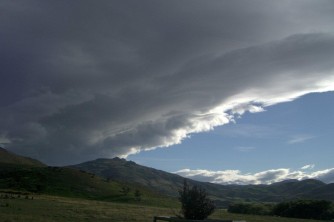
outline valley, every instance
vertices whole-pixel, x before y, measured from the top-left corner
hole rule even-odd
[[[179,213],[180,205],[177,199],[178,193],[185,178],[178,175],[139,165],[133,162],[118,158],[110,159],[99,159],[73,166],[55,167],[45,165],[39,161],[17,155],[1,148],[0,153],[0,216],[5,222],[28,221],[149,221],[156,215],[165,215],[174,216]],[[297,181],[293,180],[267,185],[221,185],[188,180],[189,184],[203,187],[219,209],[209,218],[217,218],[240,219],[257,222],[266,221],[282,222],[297,221],[312,221],[264,216],[230,214],[225,210],[229,204],[234,202],[265,203],[275,203],[280,201],[299,198],[324,199],[333,201],[333,184],[328,184],[315,180]]]

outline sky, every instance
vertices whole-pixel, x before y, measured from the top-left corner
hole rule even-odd
[[[155,168],[177,173],[183,176],[202,181],[207,181],[225,184],[268,184],[288,179],[299,179],[316,178],[328,183],[334,182],[333,158],[334,154],[333,144],[334,120],[334,103],[328,102],[334,100],[334,92],[309,94],[294,101],[268,107],[264,112],[254,114],[250,113],[245,114],[233,123],[217,127],[212,131],[205,133],[193,134],[181,144],[175,145],[167,149],[157,149],[151,152],[143,152],[137,155],[128,156],[132,161]]]
[[[334,170],[330,158],[333,154],[334,28],[334,2],[330,0],[296,0],[292,1],[244,0],[226,1],[222,0],[169,0],[118,0],[82,1],[4,0],[0,2],[0,146],[16,153],[38,159],[50,165],[68,165],[99,158],[123,157],[153,167],[199,180],[225,184],[234,183],[243,184],[271,183],[286,179],[316,178],[328,183],[334,181]]]

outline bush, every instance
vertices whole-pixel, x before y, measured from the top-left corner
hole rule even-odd
[[[205,190],[197,186],[192,186],[194,187],[190,188],[186,180],[184,182],[183,189],[179,191],[179,201],[180,201],[182,205],[181,212],[183,215],[185,219],[202,220],[206,219],[209,215],[213,213],[215,208],[213,201],[208,198]]]
[[[137,188],[134,193],[135,199],[137,201],[141,201],[141,198],[142,194],[141,193]]]
[[[283,202],[279,204],[276,205],[273,210],[273,214],[279,216],[296,218],[311,219],[333,219],[334,214],[333,213],[333,207],[331,202],[324,200],[296,200],[298,201]]]
[[[121,194],[125,196],[127,196],[131,190],[129,187],[124,185],[124,187],[123,185],[120,191]]]
[[[269,204],[248,203],[233,203],[235,204],[230,204],[228,208],[228,212],[233,213],[247,214],[258,215],[271,215],[272,211],[273,205]]]

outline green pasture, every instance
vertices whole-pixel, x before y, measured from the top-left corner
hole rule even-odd
[[[31,196],[22,195],[18,196],[13,195],[13,198],[0,199],[0,221],[4,222],[76,222],[88,221],[105,222],[120,222],[133,221],[144,222],[152,221],[153,216],[161,215],[168,216],[173,216],[178,213],[179,206],[173,207],[161,207],[160,203],[156,201],[156,206],[151,205],[149,206],[141,202],[128,204],[129,203],[120,203],[101,201],[89,200],[77,198],[62,197],[42,195],[34,195],[32,200]],[[209,218],[216,219],[224,219],[245,220],[249,222],[315,222],[315,220],[292,219],[266,216],[260,216],[233,214],[226,212],[226,210],[218,210]]]

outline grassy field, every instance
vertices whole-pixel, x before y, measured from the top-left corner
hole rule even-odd
[[[25,195],[18,198],[12,199],[0,199],[0,222],[62,222],[67,221],[71,222],[92,221],[106,222],[115,221],[123,222],[128,221],[134,221],[143,222],[152,221],[153,216],[160,215],[173,216],[178,212],[178,208],[146,206],[141,203],[135,204],[127,204],[72,198],[41,195],[37,196],[34,196],[32,200],[30,195],[27,200]],[[283,218],[264,216],[258,216],[231,214],[223,210],[218,210],[210,217],[213,219],[226,219],[245,220],[249,222],[316,222],[313,220],[304,220]]]

